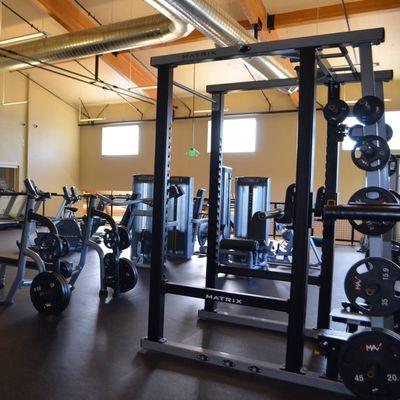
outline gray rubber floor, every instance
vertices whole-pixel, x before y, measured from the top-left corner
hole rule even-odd
[[[98,264],[95,254],[91,252],[87,267],[78,281],[69,306],[61,317],[46,318],[38,315],[30,302],[28,289],[21,289],[14,305],[0,308],[0,400],[34,400],[38,399],[67,400],[112,399],[161,400],[272,399],[276,400],[299,399],[319,399],[330,400],[343,398],[337,395],[206,365],[161,355],[140,352],[140,338],[146,336],[148,312],[148,293],[149,273],[148,269],[140,269],[140,281],[136,288],[118,301],[101,301],[98,296],[99,280]],[[283,364],[285,355],[285,344],[283,336],[252,329],[213,322],[197,321],[197,311],[202,308],[202,301],[178,296],[167,296],[165,335],[170,340],[196,345],[203,344],[212,349]],[[282,297],[288,296],[288,285],[284,283],[262,282],[252,279],[236,279],[229,277],[220,283],[228,290],[245,291]],[[169,280],[204,286],[205,258],[194,257],[191,262],[180,264],[169,264],[167,273]],[[344,272],[361,256],[351,247],[339,247],[337,252],[334,301],[337,306],[343,298],[342,283]],[[13,231],[0,232],[0,251],[11,251],[19,234]],[[316,317],[316,288],[310,288],[309,295],[308,325],[312,327]],[[250,309],[235,310],[235,312],[284,320],[282,314]],[[315,359],[311,348],[305,352],[305,362],[310,365],[318,366],[322,360]]]

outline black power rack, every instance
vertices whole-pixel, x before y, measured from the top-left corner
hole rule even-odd
[[[305,322],[308,284],[313,284],[320,287],[318,325],[312,336],[317,337],[320,331],[329,329],[333,272],[334,236],[334,219],[325,220],[323,232],[324,241],[321,272],[318,277],[309,277],[309,250],[311,214],[310,197],[313,182],[316,102],[316,87],[319,83],[328,85],[328,99],[340,99],[340,85],[350,82],[373,82],[372,87],[392,79],[392,71],[373,72],[372,46],[384,42],[384,29],[365,30],[253,44],[249,46],[220,48],[151,58],[152,65],[158,68],[157,114],[156,129],[153,227],[148,336],[142,340],[142,348],[245,372],[340,393],[351,394],[339,379],[324,379],[316,372],[303,373],[303,357],[306,334]],[[291,273],[283,275],[266,271],[229,271],[234,274],[291,281],[290,297],[286,299],[243,293],[234,293],[217,289],[217,275],[220,271],[219,256],[220,197],[222,162],[222,132],[224,117],[224,97],[227,92],[275,88],[290,88],[298,85],[300,97],[298,115],[297,157],[293,260]],[[183,65],[239,58],[245,59],[260,56],[279,56],[299,61],[298,78],[247,82],[208,86],[209,97],[194,91],[190,92],[212,103],[212,121],[210,167],[207,266],[205,287],[187,286],[166,281],[164,274],[166,250],[166,204],[168,196],[172,123],[173,125],[172,101],[174,68]],[[283,331],[287,334],[285,366],[247,358],[203,348],[169,341],[164,336],[165,294],[195,297],[205,300],[204,312],[210,315],[217,315],[217,303],[225,303],[275,310],[288,314],[288,323],[286,327],[267,326],[274,330]],[[328,134],[326,160],[326,201],[336,204],[337,190],[339,137],[336,127],[328,125]],[[348,46],[361,49],[361,74],[356,70],[347,54]],[[330,67],[328,59],[341,56],[348,62],[347,72]],[[325,54],[324,49],[339,49],[336,53]]]

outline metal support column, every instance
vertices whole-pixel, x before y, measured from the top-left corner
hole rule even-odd
[[[211,142],[210,165],[209,198],[208,229],[207,263],[206,278],[206,288],[216,288],[217,278],[217,269],[219,262],[219,246],[220,224],[220,211],[221,203],[220,199],[221,193],[222,167],[222,143],[223,133],[224,111],[224,93],[216,93],[212,95],[215,102],[212,104],[211,129]],[[205,311],[215,311],[216,306],[214,301],[210,300],[205,300]]]
[[[300,97],[299,102],[297,148],[296,191],[295,201],[293,254],[288,326],[286,358],[286,370],[293,372],[300,372],[303,364],[304,335],[306,311],[308,280],[310,225],[310,195],[313,179],[313,172],[315,127],[316,71],[315,48],[301,48],[300,53],[299,88]]]
[[[376,84],[374,75],[373,64],[372,48],[371,44],[364,44],[359,47],[360,54],[361,76],[362,95],[365,96],[369,95],[376,96]],[[368,239],[369,247],[369,253],[371,257],[383,257],[384,249],[384,241],[382,236],[375,236],[369,235]],[[381,175],[380,171],[371,171],[366,173],[366,186],[382,186]],[[381,317],[371,317],[371,325],[377,327],[381,327],[385,326],[385,318]],[[377,135],[377,124],[366,125],[364,131],[366,135]]]
[[[158,74],[157,109],[154,175],[153,213],[152,226],[152,249],[150,279],[149,314],[148,339],[152,341],[159,341],[163,339],[164,323],[165,289],[164,288],[164,275],[166,244],[166,237],[165,226],[167,218],[167,195],[169,184],[170,156],[170,144],[172,121],[173,74],[173,69],[170,65],[158,67]]]
[[[322,260],[321,265],[317,328],[322,329],[329,329],[330,325],[330,317],[332,294],[332,290],[334,263],[335,229],[335,220],[329,220],[323,219]],[[326,158],[325,173],[325,198],[324,204],[337,204],[338,175],[339,155],[338,132],[337,125],[327,123],[327,130]],[[331,80],[328,86],[328,101],[336,100],[340,99],[340,84]]]

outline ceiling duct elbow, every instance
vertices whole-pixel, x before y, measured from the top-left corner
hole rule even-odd
[[[215,45],[221,47],[238,45],[239,46],[256,43],[256,41],[241,25],[212,0],[144,0],[150,5],[166,16],[174,16],[192,25],[215,43]],[[242,61],[251,66],[267,79],[279,79],[292,77],[292,74],[273,57],[258,57],[256,58]]]
[[[173,16],[169,18],[164,15],[155,15],[124,21],[66,34],[46,38],[26,43],[0,48],[0,70],[11,69],[18,69],[42,63],[48,63],[66,61],[78,58],[86,57],[144,47],[166,43],[188,35],[194,28],[190,25]]]

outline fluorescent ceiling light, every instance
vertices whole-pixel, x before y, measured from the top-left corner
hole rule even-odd
[[[152,85],[148,86],[134,87],[128,88],[129,91],[142,90],[157,89],[157,85]]]
[[[105,120],[105,117],[99,117],[95,118],[89,118],[79,119],[79,122],[90,122],[101,121]]]
[[[39,38],[44,37],[47,35],[43,32],[35,32],[37,33],[33,33],[21,36],[0,40],[0,46],[6,46],[4,45],[14,44],[22,42]]]
[[[202,110],[196,110],[195,109],[194,114],[205,113],[210,113],[213,111],[210,109],[206,109]],[[229,111],[229,109],[224,109],[224,113],[225,112]]]
[[[345,102],[349,104],[353,104],[357,103],[358,100],[344,100]],[[391,99],[384,99],[384,102],[390,102],[393,100]]]

